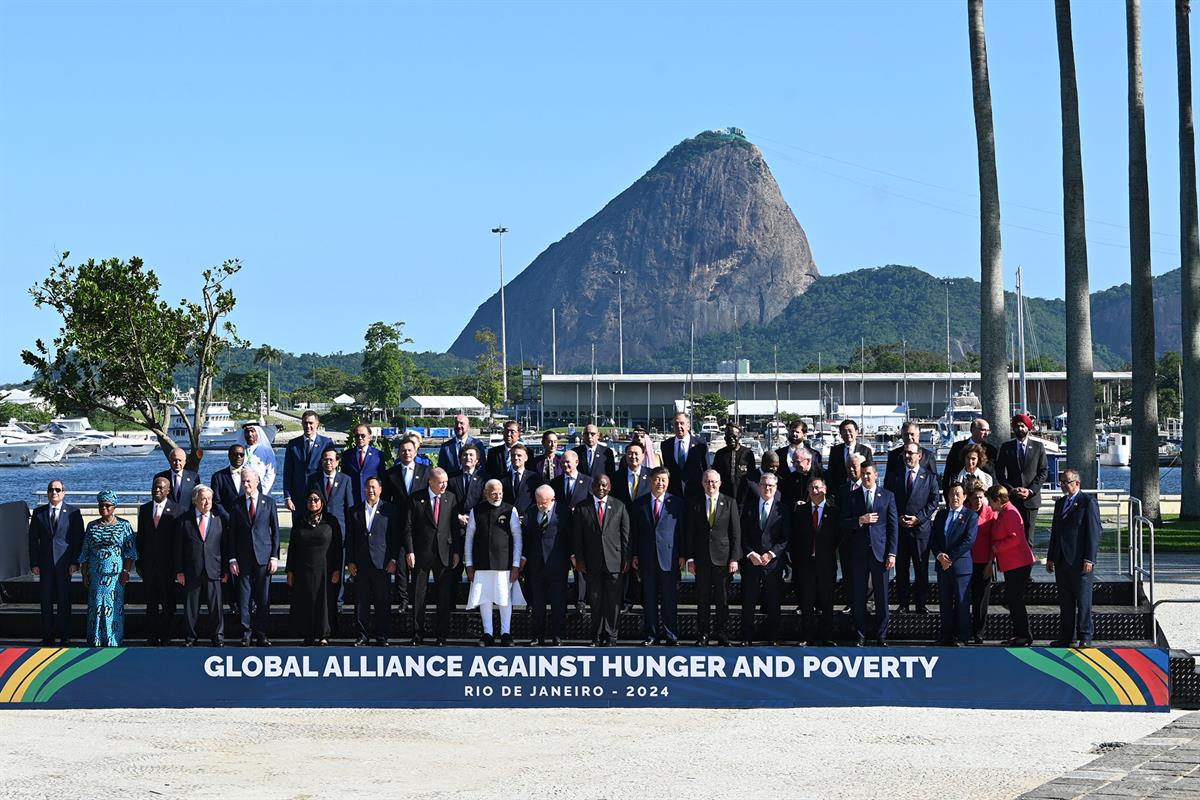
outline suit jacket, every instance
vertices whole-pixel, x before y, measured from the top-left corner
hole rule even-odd
[[[632,558],[632,538],[629,516],[622,503],[609,497],[605,498],[605,515],[602,527],[597,516],[595,497],[591,501],[581,502],[572,517],[574,552],[576,558],[584,561],[588,572],[621,573],[622,563]]]
[[[550,486],[554,490],[556,502],[562,504],[568,515],[580,503],[592,498],[591,490],[592,482],[590,477],[577,472],[570,497],[566,493],[567,477],[564,473],[551,481]]]
[[[778,479],[778,492],[792,505],[806,501],[808,497],[808,486],[812,479],[823,476],[819,467],[814,463],[807,473],[794,472],[782,467],[777,475]],[[756,483],[755,494],[758,493]]]
[[[829,461],[825,468],[829,486],[842,486],[848,479],[848,474],[845,463],[847,446],[844,442],[840,442],[831,448]],[[862,455],[866,460],[864,464],[873,464],[873,454],[869,447],[860,443],[856,443],[853,452]]]
[[[244,496],[231,514],[233,540],[231,548],[231,558],[238,560],[240,567],[245,568],[252,564],[266,566],[271,558],[279,559],[280,549],[280,536],[276,500],[259,491],[254,521],[251,521],[247,505],[249,501]]]
[[[511,470],[512,468],[511,460],[509,455],[510,451],[505,445],[501,444],[487,450],[486,457],[482,464],[484,470],[489,477],[498,477]]]
[[[458,496],[452,492],[443,492],[439,501],[438,518],[434,522],[433,503],[428,490],[412,499],[404,533],[404,553],[414,553],[417,569],[429,569],[437,561],[447,567],[451,566],[454,554],[462,556],[464,541],[464,531],[458,523],[458,514],[463,513]]]
[[[617,465],[613,451],[607,446],[602,443],[598,442],[595,448],[594,463],[589,467],[587,460],[587,447],[581,444],[572,449],[579,457],[579,472],[591,476],[597,476],[604,473],[611,477],[616,471]]]
[[[790,511],[785,501],[777,493],[773,500],[764,525],[760,522],[760,498],[748,502],[741,508],[741,539],[742,551],[740,555],[744,558],[751,552],[762,554],[769,551],[779,560],[787,550],[791,526]],[[770,567],[774,568],[783,563],[772,561]]]
[[[386,471],[383,477],[383,499],[396,505],[402,514],[407,514],[410,497],[417,495],[425,491],[428,485],[428,472],[431,467],[414,461],[411,493],[405,487],[403,472],[403,466],[398,462]]]
[[[640,570],[651,569],[652,564],[662,571],[678,571],[680,559],[685,557],[687,545],[686,528],[686,504],[683,498],[667,493],[663,497],[661,512],[656,523],[653,513],[654,497],[648,493],[634,500],[632,513],[634,546],[634,552],[638,557]]]
[[[570,528],[571,516],[568,509],[556,501],[551,510],[544,533],[538,521],[540,510],[535,506],[529,509],[523,517],[523,533],[522,542],[523,554],[527,560],[526,565],[527,574],[535,576],[548,568],[564,575],[570,564],[570,557],[573,545]]]
[[[630,496],[630,471],[628,466],[623,466],[611,477],[612,483],[611,495],[622,501],[626,506],[626,510],[633,514],[633,503],[638,499],[650,493],[650,470],[643,466],[638,472],[636,491],[634,496]]]
[[[942,489],[944,494],[949,485],[964,467],[963,451],[974,441],[968,438],[953,443],[947,456],[941,480]],[[996,479],[996,462],[998,455],[997,448],[990,442],[984,441],[983,446],[989,462],[979,469]]]
[[[308,488],[319,490],[326,499],[326,511],[337,520],[340,527],[340,532],[344,538],[347,530],[347,519],[350,509],[355,505],[353,497],[354,485],[354,480],[342,472],[335,472],[333,476],[333,487],[331,491],[326,487],[326,474],[322,471],[313,477]],[[303,502],[295,501],[298,513],[306,508]]]
[[[139,505],[135,540],[138,557],[136,564],[139,573],[145,581],[151,574],[172,575],[178,572],[176,568],[177,554],[176,536],[177,532],[177,518],[180,512],[179,506],[167,498],[157,528],[154,523],[154,500]]]
[[[359,459],[359,448],[349,448],[342,453],[341,462],[341,472],[351,480],[353,505],[361,505],[364,497],[366,480],[373,476],[381,476],[384,469],[382,452],[374,447],[369,445],[360,466]]]
[[[192,491],[199,482],[199,477],[196,471],[186,469],[182,471],[178,492],[175,491],[172,471],[168,469],[154,474],[154,480],[160,477],[166,478],[172,484],[169,496],[182,510],[192,508]]]
[[[952,564],[950,570],[951,574],[960,575],[971,575],[973,566],[972,550],[978,533],[978,515],[964,505],[959,511],[959,517],[951,530],[946,530],[950,509],[944,508],[939,511],[932,525],[933,531],[930,542],[930,552],[935,556],[945,553],[951,558]]]
[[[237,504],[241,496],[240,472],[238,479],[234,478],[231,467],[227,466],[214,472],[210,480],[210,487],[213,492],[213,504],[212,513],[221,518],[225,528],[230,528],[231,511]]]
[[[548,483],[563,472],[562,462],[563,462],[562,456],[556,452],[552,453],[543,453],[532,460],[530,468],[538,474],[541,478],[543,483]],[[547,462],[552,460],[550,471],[551,474],[547,475]]]
[[[905,445],[888,450],[886,465],[886,476],[906,469],[906,463],[903,455]],[[937,480],[936,461],[936,454],[925,448],[920,448],[920,458],[919,467],[930,471]]]
[[[48,570],[53,569],[56,564],[78,564],[84,536],[84,526],[81,513],[78,508],[63,502],[56,524],[51,530],[50,517],[50,505],[44,505],[36,507],[30,519],[28,531],[30,565]]]
[[[916,528],[899,528],[902,533],[910,533],[919,539],[930,537],[932,521],[940,503],[939,488],[935,471],[922,466],[918,468],[910,493],[907,486],[909,472],[903,463],[895,473],[890,468],[886,474],[885,487],[894,495],[899,516],[910,515],[918,517],[919,523]]]
[[[1076,494],[1072,507],[1063,513],[1068,495],[1064,495],[1055,502],[1048,557],[1058,568],[1082,569],[1083,561],[1089,561],[1095,564],[1098,558],[1098,549],[1102,532],[1097,501],[1093,496],[1080,491]]]
[[[470,510],[481,502],[483,489],[486,481],[481,468],[477,468],[473,474],[466,478],[462,472],[450,479],[448,484],[449,490],[453,492],[459,497],[461,509]],[[459,513],[467,513],[465,510]]]
[[[1024,468],[1020,467],[1016,438],[1001,444],[997,457],[995,477],[999,483],[1007,488],[1015,505],[1023,505],[1028,510],[1040,508],[1042,484],[1046,481],[1048,474],[1048,465],[1044,445],[1040,442],[1027,437],[1026,442],[1027,447]],[[1015,487],[1024,487],[1030,489],[1032,494],[1026,501],[1012,494]]]
[[[843,505],[842,528],[845,535],[849,537],[854,545],[868,547],[877,561],[884,562],[888,556],[896,554],[898,538],[898,514],[894,496],[887,489],[877,485],[874,491],[873,506],[868,510],[865,501],[865,488],[861,487],[848,494],[847,500]],[[867,525],[859,525],[858,518],[870,511],[879,515],[876,523]]]
[[[744,481],[752,474],[757,472],[755,459],[752,450],[743,446],[739,445],[734,448],[724,447],[716,452],[713,458],[712,468],[720,474],[721,480],[720,492],[730,497],[736,497],[738,490]]]
[[[439,447],[437,465],[446,471],[448,476],[452,477],[462,472],[459,450],[459,441],[456,436],[449,439]],[[480,454],[479,463],[485,462],[487,449],[485,444],[479,438],[468,435],[466,441],[462,446],[473,444],[478,448]]]
[[[676,457],[676,447],[677,437],[671,437],[661,442],[661,464],[667,468],[670,474],[669,493],[685,497],[694,497],[703,493],[701,482],[702,473],[708,468],[707,457],[708,453],[707,442],[694,434],[690,434],[687,445],[687,450],[683,464],[679,463]]]
[[[511,472],[504,475],[501,479],[504,489],[503,499],[517,510],[518,515],[523,515],[534,503],[534,492],[541,483],[541,476],[529,469],[525,469],[521,474],[519,482],[514,485],[514,476]]]
[[[717,493],[717,505],[712,524],[709,524],[707,512],[707,495],[688,500],[686,528],[690,537],[688,556],[699,563],[707,559],[710,565],[724,568],[729,562],[739,560],[743,553],[741,538],[741,523],[737,504],[725,495]]]
[[[786,469],[790,470],[791,462],[791,454],[792,447],[789,445],[775,449],[775,453],[780,457],[780,470]],[[806,444],[804,446],[810,454],[812,458],[812,463],[814,467],[824,470],[824,466],[822,457],[819,451]]]
[[[303,435],[294,438],[286,445],[284,467],[284,501],[291,499],[298,509],[302,506],[297,498],[305,493],[312,477],[321,471],[320,456],[326,448],[332,445],[332,440],[327,436],[315,434],[310,457],[305,458],[305,439]]]
[[[812,521],[813,506],[810,500],[794,504],[792,516],[792,533],[791,546],[794,564],[804,565],[806,557],[812,557],[815,537],[815,552],[819,564],[833,568],[842,536],[840,513],[834,504],[827,499],[818,526],[815,530]]]
[[[201,540],[196,514],[190,510],[185,510],[177,519],[176,525],[174,571],[183,574],[187,585],[191,585],[200,579],[218,580],[228,572],[227,563],[230,556],[230,537],[229,530],[215,513],[209,515],[205,538]]]
[[[360,569],[384,570],[391,561],[399,561],[404,524],[399,509],[391,503],[381,500],[378,505],[369,531],[366,522],[366,505],[355,506],[351,511],[348,521],[349,530],[347,538],[347,564],[353,564]]]

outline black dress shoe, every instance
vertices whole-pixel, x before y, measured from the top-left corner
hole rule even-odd
[[[905,605],[901,605],[896,608],[894,613],[898,614],[902,614],[911,613],[909,606]]]
[[[738,646],[743,647],[753,647],[753,641],[747,639],[740,642]]]
[[[724,636],[719,636],[715,638],[716,646],[721,647],[730,647],[730,642],[728,638]]]
[[[838,643],[833,640],[825,640],[820,643],[821,646],[826,647],[837,647]]]
[[[549,646],[558,647],[562,645],[561,637],[554,637],[549,641]]]
[[[695,645],[698,647],[706,647],[710,646],[711,642],[710,638],[707,636],[701,636],[696,640]]]
[[[513,647],[513,638],[511,633],[502,633],[500,639],[500,647]]]
[[[642,646],[657,646],[661,644],[659,640],[653,637],[646,637],[641,643]]]
[[[1011,648],[1028,647],[1032,645],[1032,640],[1014,637],[1003,642],[1003,647]]]
[[[615,642],[613,640],[605,639],[600,641],[600,647],[610,647],[615,646]]]
[[[674,638],[667,638],[663,643],[664,646],[669,647],[674,647],[678,646],[678,640]]]
[[[1063,640],[1059,639],[1050,642],[1049,646],[1057,648],[1068,648],[1073,646],[1073,641],[1069,640]]]
[[[1085,648],[1089,648],[1093,647],[1092,639],[1085,639],[1080,642],[1079,647]]]
[[[928,608],[922,605],[915,608],[915,614],[927,615],[929,612]]]
[[[495,640],[493,634],[484,633],[481,637],[480,642],[480,646],[485,647],[491,647],[495,645]]]
[[[589,645],[591,647],[596,648],[601,646],[601,644],[599,640],[592,640]]]
[[[438,637],[436,640],[436,647],[445,647],[447,643],[446,639],[443,637]]]
[[[248,635],[246,635],[241,638],[241,647],[247,647],[251,646],[251,637]]]
[[[258,639],[258,646],[263,647],[271,647],[271,641],[267,637],[263,636]]]
[[[168,647],[172,646],[172,640],[166,638],[158,639],[157,646],[162,647]]]
[[[61,647],[71,647],[71,640],[68,638],[63,638],[59,640],[58,645]]]
[[[41,639],[41,646],[45,647],[54,646],[56,640],[48,638]]]
[[[856,638],[855,645],[857,647],[865,647],[866,645],[865,639],[862,637]]]
[[[984,644],[983,638],[979,635],[974,635],[971,640],[973,644],[980,645]]]
[[[633,606],[633,604],[629,602],[624,602],[621,607],[621,613],[631,613]]]
[[[388,647],[390,644],[389,639],[380,637],[375,640],[375,646],[382,647]]]
[[[215,648],[222,648],[225,644],[223,640],[220,639],[216,639],[211,641],[211,646]]]
[[[362,647],[368,645],[368,639],[364,638],[359,638],[354,641],[353,646],[356,647]]]
[[[886,639],[880,638],[875,641],[875,647],[888,647],[888,643]]]
[[[424,640],[423,636],[419,635],[413,635],[411,642],[413,646],[421,646],[424,644]]]
[[[192,639],[188,639],[183,642],[182,647],[191,647],[196,646],[197,640]]]
[[[771,640],[767,642],[767,646],[772,647],[778,647],[779,645],[779,641],[777,640]]]
[[[798,640],[795,646],[800,647],[806,647],[809,645],[808,644],[807,640]]]
[[[544,642],[540,637],[534,637],[529,642],[528,646],[533,647],[538,647],[543,646]]]

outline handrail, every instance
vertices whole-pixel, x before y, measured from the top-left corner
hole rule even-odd
[[[1152,603],[1150,608],[1152,629],[1157,630],[1156,615],[1158,606],[1167,603],[1200,604],[1200,598],[1166,598]],[[1186,655],[1195,658],[1200,657],[1200,651],[1194,652],[1185,650]]]
[[[1133,538],[1131,530],[1131,540],[1136,538],[1137,544],[1137,562],[1133,565],[1135,589],[1135,608],[1136,606],[1138,585],[1144,580],[1148,582],[1149,586],[1147,594],[1148,599],[1152,606],[1155,602],[1154,595],[1155,571],[1155,528],[1152,520],[1140,514],[1133,518],[1133,522],[1137,525],[1137,536]],[[1147,526],[1150,531],[1149,566],[1148,571],[1145,566],[1144,532]]]

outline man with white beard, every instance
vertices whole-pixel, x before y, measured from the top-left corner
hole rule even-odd
[[[503,501],[503,484],[494,478],[484,485],[484,500],[470,512],[465,535],[464,556],[470,588],[467,608],[480,607],[483,632],[480,645],[487,647],[495,643],[493,624],[493,606],[499,606],[501,622],[500,646],[512,646],[511,621],[513,604],[526,604],[517,581],[523,562],[521,521],[514,507]]]

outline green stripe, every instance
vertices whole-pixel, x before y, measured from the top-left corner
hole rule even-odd
[[[1008,649],[1008,653],[1035,669],[1071,686],[1093,704],[1103,704],[1103,697],[1089,682],[1085,680],[1076,672],[1060,662],[1033,650],[1023,649]]]
[[[36,696],[42,685],[72,662],[88,653],[88,649],[84,648],[72,649],[70,652],[62,655],[42,670],[26,689],[24,696],[32,701]]]
[[[1107,704],[1125,705],[1108,683],[1098,671],[1096,666],[1086,661],[1073,650],[1066,650],[1061,657],[1063,661],[1081,672],[1083,676],[1093,684],[1103,695]]]
[[[92,654],[55,675],[53,679],[46,683],[33,702],[47,702],[65,685],[95,670],[116,658],[124,652],[124,648],[104,648]]]

